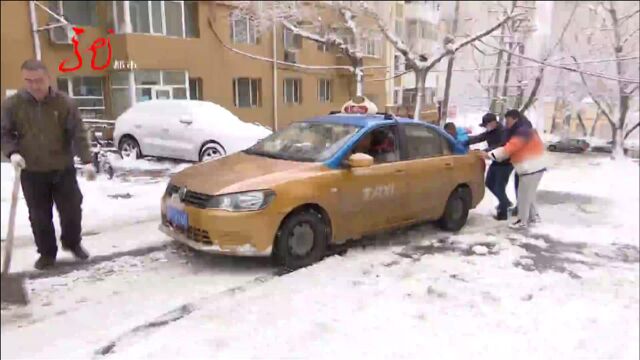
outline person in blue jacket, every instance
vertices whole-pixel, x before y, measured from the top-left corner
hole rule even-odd
[[[444,130],[456,140],[457,145],[460,145],[467,153],[469,146],[468,144],[469,140],[469,136],[467,130],[461,127],[456,127],[454,123],[449,122],[444,125]]]

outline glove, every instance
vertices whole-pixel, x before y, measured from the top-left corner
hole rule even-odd
[[[22,170],[26,167],[26,163],[24,159],[20,154],[16,153],[15,153],[10,156],[10,160],[12,165],[16,170],[18,169]]]
[[[88,181],[92,181],[96,179],[96,170],[93,164],[92,163],[88,163],[83,166],[82,170],[83,174]]]

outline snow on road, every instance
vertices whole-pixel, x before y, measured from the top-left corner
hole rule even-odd
[[[424,358],[428,356],[444,359],[471,357],[478,358],[638,359],[639,326],[639,229],[638,162],[611,162],[606,157],[552,154],[553,165],[542,181],[539,202],[544,223],[527,233],[514,233],[489,217],[497,201],[488,193],[478,208],[473,210],[467,226],[458,235],[442,232],[428,224],[364,239],[345,254],[332,256],[313,266],[280,277],[265,259],[239,259],[199,254],[167,242],[161,234],[154,235],[151,223],[121,227],[120,232],[147,236],[142,242],[149,252],[112,257],[78,268],[29,279],[32,303],[27,307],[2,310],[2,358],[123,358],[198,358],[214,355],[218,358]],[[86,239],[87,246],[114,242],[108,231]],[[512,183],[508,189],[513,200]]]

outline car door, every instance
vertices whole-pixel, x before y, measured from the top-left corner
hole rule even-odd
[[[364,234],[377,231],[403,222],[406,217],[404,204],[406,200],[405,175],[404,165],[399,161],[400,157],[398,140],[397,125],[381,127],[364,134],[349,153],[347,157],[354,153],[359,146],[371,136],[372,131],[388,131],[394,136],[394,148],[387,158],[374,158],[374,163],[371,167],[350,169],[345,166],[339,183],[341,216],[345,219],[351,234]]]
[[[144,104],[145,108],[145,132],[148,138],[147,142],[150,149],[149,155],[172,158],[171,143],[173,135],[170,129],[170,124],[176,110],[177,105],[171,104],[165,101],[151,101]]]
[[[404,154],[403,163],[405,162],[408,197],[406,205],[412,219],[435,219],[440,216],[448,198],[455,186],[454,180],[455,160],[456,156],[452,154],[448,143],[445,138],[433,129],[421,124],[403,124],[401,128],[403,139]]]
[[[209,131],[207,127],[207,119],[205,119],[188,106],[181,106],[178,111],[174,112],[168,122],[168,126],[171,136],[170,150],[173,158],[196,161],[198,160],[198,151]]]

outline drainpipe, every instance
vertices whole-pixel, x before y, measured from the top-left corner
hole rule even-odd
[[[35,1],[29,1],[29,7],[30,19],[32,31],[34,48],[35,52],[35,56],[37,60],[42,60],[40,42],[39,38],[37,20],[35,6]]]
[[[122,3],[123,7],[124,25],[123,33],[127,34],[133,32],[132,29],[130,9],[129,5],[130,1],[123,1]],[[136,104],[136,88],[135,84],[134,71],[132,70],[128,72],[129,92],[130,104],[132,106]]]
[[[277,31],[276,24],[274,19],[272,27],[273,51],[273,110],[274,126],[273,131],[276,131],[278,128],[278,103],[277,80]]]
[[[124,23],[124,27],[123,32],[125,33],[129,33],[133,32],[132,29],[131,16],[129,3],[131,2],[126,0],[122,2],[123,7]]]

